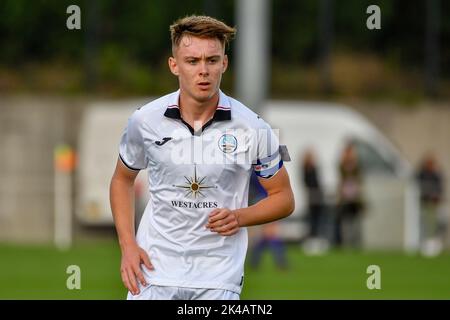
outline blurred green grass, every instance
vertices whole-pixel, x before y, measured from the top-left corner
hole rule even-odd
[[[265,252],[259,269],[253,270],[247,264],[245,281],[241,299],[450,299],[450,254],[446,253],[436,258],[426,258],[418,256],[410,256],[395,252],[370,252],[334,251],[322,256],[305,256],[297,246],[288,246],[289,269],[282,271],[277,269],[269,253]],[[51,247],[0,244],[0,299],[125,299],[126,291],[122,285],[119,272],[120,252],[116,242],[97,242],[77,245],[69,251],[61,252]],[[65,271],[69,265],[78,265],[81,269],[81,290],[67,290],[66,281],[69,276]],[[378,265],[381,269],[381,290],[368,290],[365,282],[369,276],[366,272],[368,265]]]

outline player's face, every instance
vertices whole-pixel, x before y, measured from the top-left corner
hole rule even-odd
[[[175,50],[174,57],[169,57],[169,66],[173,74],[179,77],[179,81],[180,89],[191,98],[200,103],[206,102],[214,97],[218,92],[222,75],[225,71],[228,64],[228,60],[221,42],[215,38],[202,38],[186,35],[181,39],[180,44]]]

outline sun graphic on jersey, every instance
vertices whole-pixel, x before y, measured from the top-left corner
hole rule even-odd
[[[203,184],[207,176],[203,177],[197,177],[196,167],[194,164],[194,176],[192,177],[188,177],[184,176],[186,183],[185,185],[174,185],[174,187],[182,188],[187,189],[185,196],[192,196],[197,199],[197,196],[201,196],[205,197],[201,190],[203,189],[218,188],[215,186],[210,186]]]

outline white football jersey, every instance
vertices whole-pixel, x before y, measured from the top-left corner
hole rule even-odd
[[[244,105],[220,92],[219,102],[213,118],[200,128],[193,128],[182,119],[178,105],[179,90],[149,103],[138,109],[131,116],[121,139],[119,154],[123,163],[132,170],[148,170],[150,199],[146,207],[137,232],[137,243],[148,253],[155,270],[144,269],[146,280],[153,285],[198,288],[224,289],[240,293],[243,282],[244,264],[247,248],[247,229],[242,227],[234,236],[222,236],[205,228],[209,213],[216,208],[239,209],[247,206],[250,175],[253,171],[260,177],[269,178],[276,174],[283,164],[280,156],[278,137],[266,122]]]

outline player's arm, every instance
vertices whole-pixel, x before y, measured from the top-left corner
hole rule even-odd
[[[294,211],[295,205],[294,195],[292,191],[288,174],[286,169],[283,165],[275,175],[268,179],[264,178],[258,177],[259,182],[267,192],[267,197],[253,205],[249,207],[235,210],[237,215],[240,227],[251,226],[271,222],[289,216]]]
[[[249,207],[233,210],[225,208],[216,209],[211,212],[207,227],[213,231],[225,236],[236,234],[240,227],[252,226],[266,223],[280,219],[288,216],[293,212],[295,205],[294,196],[291,188],[288,173],[283,165],[275,175],[269,178],[257,178],[268,194],[266,198]]]
[[[129,289],[132,294],[139,294],[139,289],[137,282],[137,278],[143,285],[147,285],[140,267],[142,261],[148,269],[153,269],[147,254],[143,249],[138,246],[135,239],[134,200],[134,182],[139,172],[138,170],[132,170],[127,168],[119,158],[110,185],[110,200],[112,212],[122,254],[121,271],[122,280],[125,286]]]

